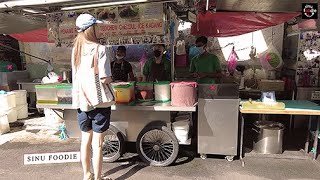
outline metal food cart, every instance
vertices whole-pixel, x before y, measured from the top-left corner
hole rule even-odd
[[[169,104],[171,103],[159,103],[146,102],[142,103],[138,103],[134,105],[116,105],[112,106],[111,124],[109,129],[106,133],[104,144],[104,162],[112,162],[117,160],[125,152],[124,145],[125,141],[132,142],[136,142],[137,151],[142,159],[151,165],[158,166],[166,166],[174,162],[177,157],[179,149],[179,143],[175,135],[171,129],[171,112],[187,112],[192,113],[196,112],[196,107],[174,107]],[[71,133],[71,137],[78,138],[80,137],[80,130],[77,121],[77,110],[73,109],[71,105],[38,105],[37,108],[64,109],[64,118],[67,128]],[[191,144],[191,138],[188,141],[182,144]]]
[[[232,161],[234,156],[238,155],[238,120],[239,94],[237,85],[230,85],[231,89],[235,89],[238,91],[229,91],[234,94],[229,95],[223,85],[208,85],[213,96],[205,97],[199,96],[199,104],[192,107],[173,107],[170,102],[163,103],[149,102],[144,102],[127,105],[116,105],[112,106],[111,121],[111,125],[109,129],[106,133],[104,144],[104,161],[109,162],[115,161],[125,152],[124,147],[124,142],[136,142],[136,149],[142,159],[151,165],[158,166],[167,166],[174,162],[178,155],[179,149],[179,144],[191,145],[191,137],[185,142],[179,142],[172,129],[172,124],[174,120],[174,112],[185,112],[189,115],[191,123],[191,131],[196,131],[198,140],[198,151],[202,154],[201,158],[205,158],[207,154],[217,154],[227,156],[227,160]],[[174,25],[178,20],[173,18],[175,15],[169,7],[162,6],[169,9],[165,12],[168,13],[165,19],[161,19],[161,25],[165,24],[166,28],[163,27],[159,32],[168,34],[165,36],[161,36],[159,42],[157,37],[150,36],[152,42],[144,41],[153,44],[166,43],[171,45],[171,67],[172,81],[174,81],[175,70],[174,51],[175,50],[173,37]],[[77,121],[77,109],[72,109],[72,105],[46,105],[38,104],[36,108],[48,108],[57,110],[60,109],[64,110],[64,119],[66,124],[67,130],[71,132],[71,137],[80,137],[80,132]],[[115,41],[125,44],[133,41],[131,35],[129,38]],[[51,16],[54,23],[56,21],[55,16]],[[164,41],[167,37],[172,41]],[[165,31],[167,27],[171,31]],[[228,110],[228,112],[224,111],[219,110]]]
[[[190,135],[188,140],[184,142],[179,142],[172,128],[172,124],[174,121],[175,112],[183,112],[189,115],[191,123],[191,134],[196,134],[198,151],[201,155],[201,158],[205,159],[207,154],[224,155],[228,161],[232,161],[234,157],[238,155],[238,113],[239,111],[238,86],[234,84],[219,84],[215,85],[201,85],[198,89],[200,94],[204,94],[199,96],[199,101],[197,106],[189,107],[179,107],[171,106],[170,102],[161,103],[153,102],[138,102],[134,104],[126,105],[112,105],[111,124],[109,129],[106,133],[103,150],[105,162],[113,162],[119,159],[125,151],[124,146],[125,142],[136,142],[136,149],[142,160],[153,166],[165,166],[169,165],[175,161],[178,155],[179,149],[179,145],[191,145],[192,139]],[[72,105],[44,105],[38,104],[37,108],[47,108],[64,111],[63,116],[68,131],[71,132],[71,137],[76,138],[80,138],[80,131],[77,121],[77,110],[72,108]],[[211,92],[206,91],[207,88],[212,88]]]

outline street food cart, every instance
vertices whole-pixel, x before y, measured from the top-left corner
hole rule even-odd
[[[197,141],[198,151],[204,160],[207,154],[211,154],[224,155],[228,161],[232,161],[234,157],[238,155],[238,121],[239,91],[238,85],[234,84],[197,85],[196,83],[184,82],[178,82],[177,85],[171,85],[171,96],[173,88],[180,83],[192,89],[192,96],[187,96],[183,98],[192,98],[195,103],[187,105],[178,105],[168,101],[163,102],[151,100],[149,101],[133,101],[127,104],[117,104],[112,106],[111,120],[111,124],[109,129],[106,133],[104,144],[104,161],[109,162],[113,162],[120,158],[122,154],[126,152],[124,148],[125,142],[136,142],[136,148],[138,153],[143,160],[151,165],[158,166],[165,166],[169,165],[175,161],[178,155],[179,149],[179,145],[191,145],[192,141]],[[135,22],[130,19],[121,18],[124,15],[119,14],[121,20],[116,21],[112,17],[111,23],[101,25],[98,33],[101,38],[100,43],[108,45],[139,44],[171,44],[172,81],[174,78],[174,43],[178,22],[177,17],[173,11],[165,8],[160,3],[158,7],[145,5],[140,7],[137,5],[133,9],[143,9],[144,15],[142,19],[138,19],[134,16]],[[72,87],[71,83],[59,88],[54,85],[44,85],[36,86],[38,99],[37,108],[48,108],[54,110],[63,110],[63,118],[65,121],[67,131],[70,132],[70,137],[80,138],[80,133],[77,121],[77,109],[73,109],[72,102],[60,101],[59,92],[55,91],[62,91],[63,100],[72,92],[69,88],[62,90],[66,86]],[[71,12],[48,15],[48,25],[51,26],[49,34],[58,45],[71,45],[70,37],[75,37],[74,22],[77,13]],[[118,13],[120,9],[107,7],[96,10],[97,15],[111,12]],[[48,94],[44,96],[40,95],[42,93]],[[161,10],[166,9],[166,14]],[[53,94],[58,94],[56,98]],[[137,33],[140,35],[131,35]],[[184,133],[184,139],[181,138]],[[151,20],[146,18],[149,16]]]
[[[198,101],[198,105],[186,107],[172,106],[170,102],[157,102],[153,101],[147,102],[137,102],[126,105],[118,104],[112,106],[111,121],[110,127],[106,134],[104,145],[104,161],[109,162],[116,161],[125,151],[124,146],[125,142],[136,142],[137,151],[143,160],[155,166],[167,166],[174,162],[177,157],[179,150],[179,144],[186,145],[191,145],[191,140],[197,140],[198,151],[204,160],[207,154],[212,154],[225,155],[228,161],[232,161],[234,156],[238,155],[238,113],[239,103],[237,85],[229,84],[216,85],[202,85],[198,87],[199,92],[204,91],[209,87],[218,89],[211,92],[214,93],[202,93],[205,95],[200,95]],[[77,110],[72,108],[72,105],[52,104],[38,104],[37,108],[63,109],[63,118],[71,137],[80,138],[80,133],[77,121]],[[188,139],[182,142],[176,137],[177,133],[174,129],[174,123],[178,116],[190,121],[190,135],[195,134],[194,138],[188,135]]]
[[[171,164],[176,159],[179,149],[179,144],[189,145],[196,144],[198,152],[204,160],[207,154],[224,155],[228,161],[232,161],[234,157],[238,155],[238,145],[239,123],[238,119],[239,107],[239,89],[237,84],[217,84],[213,85],[197,85],[197,96],[194,104],[187,106],[173,106],[171,102],[147,101],[134,101],[129,104],[117,104],[112,107],[111,125],[106,135],[104,145],[104,161],[109,162],[116,161],[126,151],[124,146],[125,142],[136,142],[138,152],[143,160],[155,166],[165,166]],[[177,26],[179,22],[172,9],[183,9],[179,17],[187,16],[193,20],[194,25],[191,29],[193,35],[205,35],[209,37],[215,37],[234,36],[276,25],[285,22],[293,17],[297,16],[297,12],[288,14],[275,13],[263,14],[247,12],[232,13],[228,12],[216,12],[215,9],[208,10],[209,0],[207,4],[206,11],[195,20],[191,12],[202,11],[195,4],[181,8],[175,4],[169,5],[156,0],[157,5],[145,3],[139,5],[134,3],[129,6],[125,5],[117,7],[102,7],[97,4],[80,6],[57,7],[57,13],[53,7],[46,12],[47,17],[49,41],[55,42],[57,46],[70,46],[77,33],[75,29],[75,19],[79,13],[88,12],[105,21],[97,30],[98,37],[102,45],[121,45],[164,44],[171,45],[171,77],[175,78],[176,72],[175,65],[183,66],[187,64],[183,55],[179,57],[184,60],[175,62],[174,54],[177,37]],[[70,133],[70,137],[80,138],[80,131],[77,124],[76,117],[77,110],[72,108],[72,100],[65,98],[63,103],[58,103],[59,98],[50,103],[38,102],[37,108],[48,108],[54,111],[62,110],[67,129]],[[54,95],[57,91],[68,92],[71,88],[65,90],[63,86],[57,89],[54,85],[46,89],[47,97]],[[249,56],[253,59],[257,58],[256,50],[252,34],[252,46],[241,49],[252,49]],[[220,48],[236,44],[225,42],[220,42]],[[239,24],[246,24],[250,28],[244,29],[237,29]],[[183,123],[178,123],[181,129],[176,130],[178,119],[184,119]],[[188,134],[187,139],[181,140],[181,132]],[[272,39],[276,33],[271,29]],[[260,25],[265,16],[264,26]],[[250,21],[237,22],[241,19]],[[213,49],[214,43],[211,42],[212,47],[207,47]],[[247,113],[242,108],[241,113]]]

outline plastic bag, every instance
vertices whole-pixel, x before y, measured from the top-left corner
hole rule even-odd
[[[243,72],[243,75],[246,81],[247,80],[253,79],[254,75],[254,73],[253,69],[249,68],[251,69],[248,69]]]
[[[57,83],[61,81],[62,81],[62,77],[53,72],[50,72],[49,74],[42,79],[42,83],[46,84]]]
[[[228,70],[228,72],[231,74],[233,74],[236,68],[238,59],[239,59],[234,49],[235,48],[233,48],[230,55],[229,54],[228,62],[228,66],[227,64]]]
[[[260,54],[259,57],[261,64],[263,69],[268,70],[272,70],[280,68],[283,64],[283,60],[280,54],[276,48],[272,45],[267,46],[270,47],[265,52]]]
[[[177,49],[176,54],[179,55],[185,55],[186,53],[185,45],[185,41],[183,40],[179,40],[181,41],[177,41]]]
[[[262,69],[256,69],[255,72],[255,78],[258,80],[267,79],[268,77],[268,76],[265,70],[264,69],[260,70]]]

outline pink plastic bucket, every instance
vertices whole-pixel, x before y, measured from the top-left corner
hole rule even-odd
[[[193,106],[196,104],[197,100],[197,91],[196,93],[197,83],[195,82],[174,82],[172,83],[171,84],[171,105],[173,106],[184,107],[188,107]]]

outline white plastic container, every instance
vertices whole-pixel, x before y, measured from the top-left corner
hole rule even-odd
[[[167,102],[165,101],[170,101],[171,97],[171,89],[170,82],[163,81],[161,82],[155,82],[154,84],[155,100],[158,101]]]
[[[16,107],[16,98],[15,93],[9,92],[6,94],[0,94],[0,110],[5,111],[13,108]]]
[[[25,90],[16,90],[11,92],[15,93],[16,99],[16,106],[27,104],[27,91]]]
[[[8,118],[8,122],[11,123],[16,122],[17,120],[17,112],[16,108],[11,108],[13,109],[6,110],[0,109],[0,114],[6,114]]]
[[[179,142],[183,143],[187,141],[188,140],[189,134],[190,122],[187,120],[183,121],[178,121],[174,122],[172,126],[173,128],[173,130],[176,136],[179,141]]]
[[[24,105],[20,105],[16,107],[17,113],[17,119],[24,119],[28,117],[28,104],[22,104]]]
[[[0,135],[6,133],[10,131],[10,128],[8,120],[8,116],[5,114],[0,114]]]
[[[188,121],[191,128],[192,126],[193,128],[193,121],[190,119],[192,118],[190,114],[179,114],[181,115],[177,114],[179,115],[175,118],[176,123],[178,121]]]

